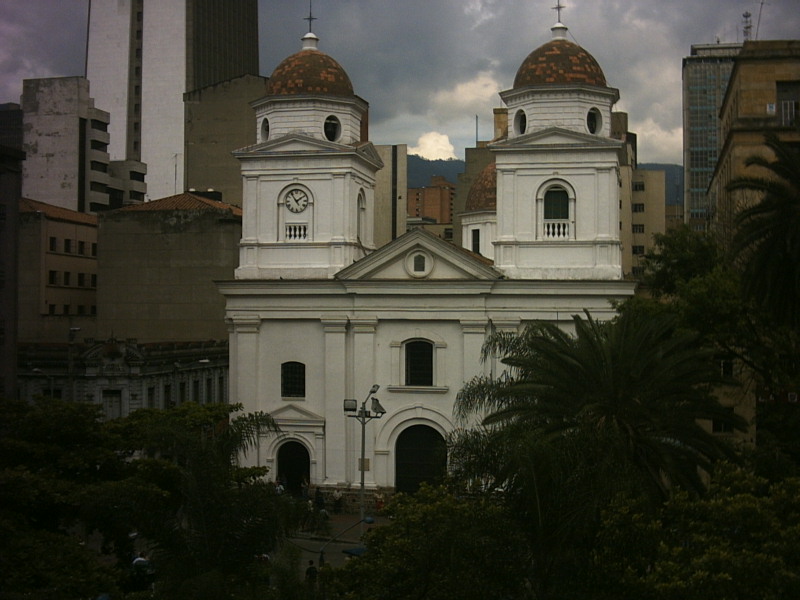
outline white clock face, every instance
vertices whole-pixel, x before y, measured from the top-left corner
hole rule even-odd
[[[308,195],[303,190],[297,189],[293,189],[286,194],[285,201],[287,209],[295,213],[299,213],[305,210],[308,204]]]

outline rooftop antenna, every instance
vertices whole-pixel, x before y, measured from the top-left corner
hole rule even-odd
[[[313,17],[312,4],[312,0],[309,0],[309,16],[303,19],[303,20],[307,20],[309,23],[309,32],[313,32],[313,21],[318,19],[315,17]]]
[[[561,12],[565,7],[565,6],[561,4],[560,0],[557,0],[557,2],[556,6],[552,7],[552,9],[557,11],[557,22],[561,23]]]
[[[761,0],[759,10],[757,21],[756,29],[755,40],[758,40],[761,17],[764,4],[768,4],[764,1],[766,0]]]
[[[751,33],[752,27],[751,14],[748,10],[747,12],[743,13],[743,40],[748,42],[751,38]]]

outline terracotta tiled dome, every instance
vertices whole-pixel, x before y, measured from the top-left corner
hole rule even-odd
[[[492,162],[484,168],[474,181],[471,187],[466,201],[465,208],[465,212],[486,211],[496,211],[497,201],[497,183],[496,164]]]
[[[354,95],[353,87],[349,77],[339,63],[329,56],[316,48],[317,37],[312,34],[308,34],[304,39],[304,48],[299,52],[290,56],[282,61],[274,71],[267,84],[266,95],[301,95],[308,94],[347,97]]]
[[[532,52],[523,62],[517,72],[514,82],[514,88],[519,88],[531,85],[554,84],[582,84],[606,87],[606,80],[603,72],[595,58],[581,47],[561,36],[567,29],[563,26],[552,28],[556,37]]]

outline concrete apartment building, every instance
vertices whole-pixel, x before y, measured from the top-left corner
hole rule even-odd
[[[79,328],[83,335],[93,335],[97,311],[97,216],[25,198],[19,204],[19,230],[18,335],[20,344],[51,343],[67,343],[70,329]]]
[[[721,141],[719,120],[718,116],[735,58],[742,47],[742,43],[692,44],[689,57],[684,57],[682,64],[683,134],[684,190],[684,220],[694,231],[708,231],[712,219],[715,203],[713,194],[709,194],[708,186],[716,166]]]
[[[241,207],[242,180],[238,162],[233,156],[232,150],[256,143],[256,130],[252,125],[253,113],[251,102],[263,95],[267,78],[254,75],[245,75],[206,86],[184,94],[185,122],[185,189],[207,191],[211,189],[220,193],[223,201]]]
[[[23,149],[26,154],[23,170],[23,196],[78,212],[96,212],[144,200],[146,167],[137,161],[111,161],[109,153],[109,113],[98,108],[90,94],[90,82],[84,77],[65,77],[24,80],[21,109],[23,114]]]
[[[407,212],[410,217],[425,217],[433,219],[435,223],[444,224],[452,223],[453,206],[456,186],[444,177],[433,175],[429,185],[421,188],[409,188],[407,195]]]
[[[228,347],[223,298],[218,294],[213,280],[229,278],[237,264],[239,240],[241,236],[241,209],[194,194],[182,194],[156,201],[134,205],[93,216],[25,200],[27,219],[46,227],[38,235],[26,234],[22,254],[48,263],[30,265],[20,288],[20,304],[29,307],[24,317],[32,323],[30,336],[21,337],[18,358],[20,369],[20,394],[27,399],[37,394],[84,400],[102,405],[106,418],[116,418],[142,407],[162,408],[185,402],[223,402],[227,400]],[[102,246],[99,260],[94,255],[95,247]],[[97,244],[88,245],[90,232]],[[89,309],[78,308],[92,299]],[[39,273],[48,274],[44,282]],[[37,300],[43,307],[35,310]]]
[[[86,73],[96,92],[97,103],[111,114],[109,155],[112,160],[140,160],[148,165],[148,199],[157,199],[179,193],[192,186],[187,183],[187,122],[184,103],[184,94],[245,75],[258,76],[258,13],[257,0],[97,0],[90,4]],[[227,151],[246,145],[246,141],[230,147]]]
[[[725,188],[730,181],[744,174],[753,174],[752,170],[745,170],[745,162],[750,156],[761,155],[770,158],[771,154],[764,145],[764,133],[773,133],[786,142],[800,145],[800,40],[778,40],[774,41],[746,41],[736,58],[728,86],[720,111],[721,133],[721,146],[718,162],[709,187],[717,201],[714,228],[722,243],[728,243],[732,234],[732,222],[737,211],[743,206],[758,199],[748,192],[728,193]]]
[[[18,214],[22,183],[22,163],[25,154],[17,147],[3,143],[9,141],[14,142],[13,136],[1,135],[0,140],[0,393],[7,398],[16,398],[17,367],[16,362],[18,300],[17,296],[18,280],[18,241],[19,237]]]
[[[103,284],[98,291],[98,337],[135,338],[139,343],[162,342],[186,342],[227,339],[227,328],[224,322],[224,299],[217,292],[213,280],[229,278],[238,263],[239,243],[241,236],[241,208],[191,193],[185,193],[99,215],[98,241],[103,251],[98,272]]]

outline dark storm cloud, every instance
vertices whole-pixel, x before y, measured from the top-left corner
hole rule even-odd
[[[22,79],[46,77],[82,75],[84,71],[86,20],[88,0],[0,0],[0,102],[18,102],[22,87]]]
[[[476,113],[480,118],[480,137],[490,137],[492,108],[502,105],[497,92],[512,86],[515,72],[527,54],[550,38],[550,28],[555,21],[554,0],[313,0],[314,30],[321,39],[320,49],[339,61],[351,76],[356,92],[370,103],[371,138],[378,143],[404,143],[415,147],[420,136],[434,131],[436,140],[449,140],[458,155],[463,155],[463,148],[474,144]],[[621,99],[616,109],[628,112],[630,128],[639,134],[640,161],[681,162],[681,62],[693,44],[742,41],[742,12],[752,13],[753,38],[758,28],[759,39],[797,39],[800,35],[800,0],[730,0],[563,0],[562,18],[572,37],[598,60],[610,85],[619,89]],[[83,70],[87,0],[0,0],[0,59],[0,101],[17,101],[23,78],[82,74]],[[308,0],[260,0],[261,72],[268,76],[282,59],[300,49],[300,38],[307,30]]]

